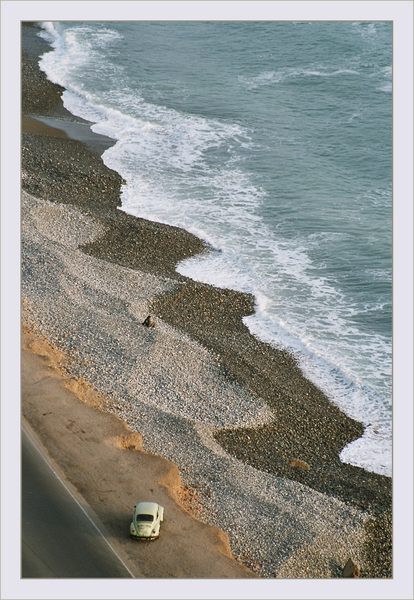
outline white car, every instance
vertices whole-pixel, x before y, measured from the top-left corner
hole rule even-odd
[[[164,508],[156,503],[154,502],[140,502],[135,505],[133,515],[132,521],[130,525],[130,536],[136,539],[151,540],[159,538],[160,529],[160,525],[163,520],[164,514]]]

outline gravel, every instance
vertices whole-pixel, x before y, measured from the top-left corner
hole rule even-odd
[[[215,354],[184,334],[157,318],[154,330],[142,325],[153,297],[181,288],[181,282],[118,266],[84,254],[77,245],[102,234],[102,225],[74,207],[56,204],[22,193],[22,262],[25,267],[22,283],[25,323],[32,324],[55,345],[66,352],[70,359],[66,367],[72,377],[83,377],[110,399],[106,408],[126,421],[131,428],[142,433],[146,450],[166,457],[178,465],[185,483],[197,490],[201,501],[198,517],[225,530],[229,535],[234,555],[260,575],[267,577],[333,577],[351,556],[368,570],[369,565],[365,555],[365,525],[372,519],[368,512],[295,481],[259,470],[229,454],[217,441],[217,434],[235,427],[255,428],[272,422],[274,416],[267,403],[230,377]]]
[[[104,166],[98,151],[105,139],[93,149],[76,140],[22,133],[22,300],[24,321],[66,353],[68,376],[84,378],[108,398],[106,409],[124,419],[132,429],[142,432],[146,451],[163,455],[178,465],[185,484],[198,491],[198,517],[227,531],[235,557],[264,577],[337,577],[350,556],[360,564],[363,577],[391,577],[391,480],[339,462],[339,450],[362,434],[362,425],[347,417],[304,377],[292,356],[254,339],[241,320],[255,309],[252,296],[193,282],[175,272],[175,265],[182,259],[208,250],[203,242],[184,230],[135,218],[118,210],[122,177]],[[62,89],[48,82],[37,66],[39,54],[49,49],[32,26],[23,25],[22,113],[65,119],[68,126],[77,119],[63,108],[60,98]],[[289,467],[292,459],[306,462],[311,467],[306,471]],[[155,329],[141,325],[149,313],[155,318]]]

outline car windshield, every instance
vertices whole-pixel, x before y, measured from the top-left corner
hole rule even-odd
[[[138,522],[139,521],[145,521],[152,522],[154,518],[153,515],[147,514],[138,514],[136,518]]]

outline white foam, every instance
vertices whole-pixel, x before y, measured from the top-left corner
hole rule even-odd
[[[377,90],[386,93],[392,93],[392,83],[390,82],[386,82],[377,88]]]
[[[255,314],[244,318],[244,322],[255,336],[271,344],[290,349],[298,358],[300,365],[306,376],[322,389],[348,415],[366,425],[390,420],[391,408],[385,397],[377,398],[373,388],[367,388],[366,380],[382,378],[390,379],[390,349],[387,340],[364,334],[349,324],[349,317],[382,309],[381,302],[361,307],[348,304],[329,283],[320,278],[311,278],[307,271],[311,264],[303,250],[290,249],[277,244],[263,232],[261,236],[256,233],[256,239],[261,239],[263,248],[259,263],[262,267],[268,260],[278,267],[271,276],[265,277],[262,272],[255,270],[252,257],[252,266],[248,269],[244,260],[239,259],[237,250],[241,243],[232,236],[232,243],[221,240],[220,246],[224,251],[188,259],[179,264],[177,270],[182,274],[197,280],[254,294],[257,299]],[[358,464],[359,451],[372,458],[370,462],[364,459],[364,467],[371,470],[383,472],[383,463],[389,464],[391,432],[386,429],[383,438],[377,434],[366,436],[356,447],[353,443],[341,456]],[[370,373],[365,365],[359,376],[355,369],[352,339],[358,340],[362,353],[371,356],[373,366]],[[303,311],[307,311],[306,337],[303,332]],[[291,297],[292,284],[298,287],[298,296]],[[245,245],[244,259],[250,255]],[[303,289],[308,289],[307,294],[303,295]],[[384,371],[378,368],[383,363]]]
[[[57,29],[59,25],[52,22],[45,21],[41,23],[43,30],[39,32],[39,36],[48,41],[55,48],[54,44],[59,42],[61,36],[60,35]]]
[[[265,71],[255,76],[248,77],[244,76],[239,76],[239,81],[249,89],[256,89],[260,87],[275,84],[289,80],[305,77],[335,77],[341,75],[359,75],[359,72],[353,69],[346,68],[332,69],[321,67],[319,68],[303,68],[305,69],[287,68],[281,69],[277,71]]]
[[[351,24],[359,33],[364,40],[370,41],[376,38],[378,31],[375,23],[355,22]]]
[[[50,80],[70,90],[73,86],[73,74],[81,68],[93,64],[101,55],[101,51],[114,42],[122,37],[118,32],[104,27],[98,29],[86,26],[63,30],[58,23],[42,22],[43,31],[39,35],[48,41],[54,50],[53,52],[48,52],[41,56],[39,66],[47,75]],[[109,65],[103,65],[103,71],[108,69]],[[79,42],[80,37],[83,43]]]
[[[106,28],[60,31],[52,24],[44,29],[55,50],[41,57],[41,65],[50,79],[66,88],[62,98],[65,106],[74,114],[94,122],[93,131],[113,138],[117,142],[103,154],[104,163],[121,174],[127,183],[122,189],[122,210],[133,215],[185,228],[220,250],[185,260],[177,266],[177,271],[196,280],[255,294],[256,313],[244,319],[251,332],[269,343],[288,348],[295,353],[305,374],[328,394],[343,411],[366,425],[367,430],[362,438],[346,447],[341,454],[341,460],[389,475],[391,434],[385,424],[390,422],[390,407],[385,398],[376,398],[369,383],[382,375],[389,379],[389,344],[377,336],[366,335],[350,324],[349,318],[362,310],[371,311],[379,309],[372,304],[361,309],[342,296],[333,282],[317,274],[309,254],[310,248],[343,234],[319,233],[302,240],[277,237],[266,226],[259,215],[265,195],[241,168],[238,161],[240,150],[252,145],[249,132],[239,125],[198,117],[148,103],[135,91],[117,89],[97,96],[84,88],[76,72],[99,66],[99,49],[119,39],[119,34]],[[240,80],[247,86],[268,85],[290,77],[324,77],[359,74],[351,69],[315,69],[267,71],[254,78]],[[360,355],[372,360],[355,362],[355,345],[360,347]],[[374,202],[384,201],[380,191],[371,193]],[[385,372],[375,371],[381,363],[385,365]],[[85,32],[91,41],[85,46]]]

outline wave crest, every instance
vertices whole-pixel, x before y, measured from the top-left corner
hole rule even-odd
[[[280,83],[289,80],[293,80],[298,78],[313,77],[334,77],[342,75],[350,76],[351,75],[359,75],[359,72],[353,69],[346,68],[330,69],[321,67],[319,68],[305,68],[299,69],[291,68],[287,68],[276,71],[265,71],[255,76],[249,77],[243,76],[239,76],[239,82],[243,84],[249,89],[256,89],[260,87]]]

